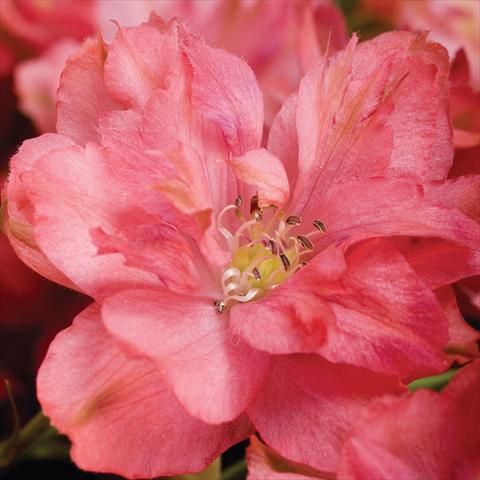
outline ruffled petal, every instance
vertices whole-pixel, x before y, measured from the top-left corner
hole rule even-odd
[[[289,193],[289,182],[284,168],[281,162],[273,155],[265,149],[257,149],[249,151],[240,157],[234,157],[229,163],[232,167],[238,179],[253,188],[258,195],[260,206],[267,206],[272,204],[281,207],[285,205],[288,199]]]
[[[101,472],[115,473],[130,478],[147,478],[197,471],[204,468],[226,448],[248,436],[250,429],[245,418],[216,426],[208,425],[188,415],[166,386],[157,367],[149,361],[127,356],[107,333],[102,325],[98,305],[93,305],[80,314],[72,326],[58,335],[51,345],[39,372],[37,382],[38,396],[44,412],[61,432],[69,436],[73,444],[71,456],[80,468]]]
[[[105,44],[99,39],[87,39],[79,50],[70,57],[62,74],[58,91],[57,114],[57,132],[70,138],[80,145],[84,145],[89,141],[98,141],[98,118],[104,112],[118,108],[112,100],[108,97],[104,82],[104,64],[107,50]]]
[[[396,378],[375,374],[367,370],[340,364],[332,364],[316,355],[295,355],[293,356],[278,356],[272,362],[271,372],[265,385],[260,394],[248,409],[248,413],[263,440],[280,454],[290,460],[324,471],[335,471],[337,465],[342,444],[362,408],[372,399],[386,393],[399,393],[404,390],[398,385]]]
[[[33,206],[28,195],[29,189],[24,176],[34,169],[37,161],[43,156],[74,145],[72,140],[64,136],[53,134],[45,134],[37,138],[24,142],[17,154],[12,157],[10,164],[10,172],[4,193],[4,197],[6,204],[6,216],[3,226],[11,244],[22,261],[31,268],[48,279],[71,288],[80,290],[79,286],[75,285],[63,272],[56,268],[37,243],[33,230]]]
[[[448,54],[439,44],[427,42],[425,36],[406,32],[389,32],[357,46],[355,35],[345,50],[331,60],[319,62],[303,79],[299,89],[296,116],[299,149],[298,166],[298,178],[292,201],[301,214],[307,203],[317,205],[317,199],[324,190],[336,184],[355,179],[379,176],[409,178],[418,182],[444,179],[453,161],[452,136],[448,108]]]
[[[118,222],[121,212],[124,218],[128,218],[126,211],[130,212],[130,221],[134,221],[138,212],[132,211],[130,205],[124,203],[121,194],[122,190],[107,173],[103,159],[106,152],[92,143],[84,149],[76,145],[52,151],[40,158],[33,168],[23,174],[23,186],[34,209],[33,222],[34,236],[40,248],[54,265],[86,293],[97,298],[129,286],[156,285],[160,282],[155,276],[142,270],[131,268],[124,265],[124,257],[118,253],[108,253],[100,255],[92,240],[91,231],[101,227],[108,232],[115,231],[118,227]]]
[[[272,291],[262,299],[258,301],[233,306],[231,312],[231,323],[234,332],[241,336],[254,348],[274,354],[306,352],[313,352],[326,340],[327,332],[327,326],[335,322],[334,313],[327,300],[328,288],[332,282],[340,278],[347,267],[342,253],[334,247],[319,254],[311,264],[297,273],[288,281]]]
[[[254,74],[246,62],[239,58],[223,50],[211,48],[201,40],[185,34],[183,38],[184,50],[193,69],[192,96],[193,106],[207,118],[217,124],[222,130],[226,140],[234,155],[239,156],[251,149],[258,148],[262,139],[263,123],[263,102],[261,93]]]
[[[386,240],[371,240],[358,244],[347,252],[346,257],[347,269],[341,281],[342,288],[329,292],[326,297],[335,314],[335,322],[328,326],[326,342],[316,350],[332,362],[342,362],[364,367],[387,374],[410,375],[440,371],[447,367],[447,359],[443,351],[448,342],[448,321],[434,294],[417,276],[414,271],[397,250]]]
[[[351,243],[366,238],[385,236],[406,236],[437,237],[452,241],[470,248],[476,248],[480,234],[479,224],[456,208],[457,204],[438,203],[423,187],[407,180],[376,178],[341,185],[321,192],[318,199],[309,204],[303,214],[303,224],[318,218],[326,225],[327,231],[312,239],[318,246],[327,246],[331,244]]]
[[[418,277],[399,252],[388,242],[381,240],[371,240],[361,243],[346,252],[345,259],[339,250],[332,248],[318,255],[290,279],[275,289],[261,300],[233,307],[231,313],[232,328],[253,347],[274,354],[317,352],[332,362],[346,363],[387,374],[407,374],[436,372],[447,367],[447,358],[443,350],[448,344],[448,321],[434,294]]]
[[[138,352],[157,362],[180,402],[190,414],[209,423],[217,424],[234,419],[243,412],[261,387],[268,368],[269,356],[252,349],[229,331],[227,316],[217,313],[210,299],[175,294],[166,290],[129,290],[107,299],[103,307],[103,318],[108,330],[122,342],[126,342]]]
[[[136,107],[143,107],[149,98],[157,88],[165,88],[174,80],[178,65],[179,48],[177,31],[178,25],[177,20],[163,26],[157,17],[148,24],[143,24],[137,27],[119,28],[115,37],[108,49],[108,55],[105,65],[105,83],[107,91],[111,98],[126,108]]]

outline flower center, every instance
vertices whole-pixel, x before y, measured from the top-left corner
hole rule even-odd
[[[234,204],[226,206],[220,213],[217,220],[217,228],[227,241],[232,260],[221,276],[221,284],[224,295],[223,299],[215,301],[215,306],[218,312],[222,312],[232,304],[238,302],[247,302],[261,297],[270,290],[274,289],[306,264],[305,260],[314,249],[314,245],[311,239],[314,235],[327,231],[325,226],[319,219],[313,222],[314,230],[304,235],[293,233],[301,224],[301,219],[295,215],[286,216],[284,210],[274,205],[261,209],[258,204],[258,196],[253,196],[250,201],[250,213],[247,219],[242,211],[243,199],[239,194]],[[239,225],[233,234],[222,222],[227,212],[233,212]]]

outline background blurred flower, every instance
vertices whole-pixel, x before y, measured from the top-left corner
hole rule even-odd
[[[480,88],[480,31],[478,27],[480,20],[480,7],[478,2],[469,0],[418,0],[414,1],[402,0],[362,0],[362,7],[381,17],[395,28],[422,31],[428,30],[431,39],[440,43],[447,48],[452,59],[460,49],[464,49],[472,70],[472,86],[477,92]]]
[[[44,0],[3,0],[0,4],[0,26],[2,34],[2,41],[17,60],[37,55],[51,46],[58,41],[67,38],[79,41],[95,33],[94,1],[90,0],[64,0],[60,1]]]

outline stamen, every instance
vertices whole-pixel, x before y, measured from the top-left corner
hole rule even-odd
[[[272,254],[273,255],[278,255],[278,247],[275,241],[273,240],[268,240],[268,248]]]
[[[258,195],[253,195],[255,196],[251,197],[250,204],[250,212],[252,217],[259,223],[262,219],[262,212],[259,206],[258,199]]]
[[[222,313],[224,312],[226,308],[226,304],[222,301],[218,301],[220,300],[216,301],[215,300],[214,304],[217,311],[217,312]]]
[[[318,230],[322,232],[326,232],[327,229],[324,223],[319,220],[314,220],[313,222],[313,226]]]
[[[286,222],[287,224],[296,226],[300,225],[301,221],[300,217],[293,215],[288,217],[287,216]]]
[[[281,253],[280,258],[284,267],[287,272],[291,266],[290,263],[290,262],[287,256],[288,255],[282,254]]]
[[[251,197],[250,202],[250,212],[252,215],[254,211],[259,210],[258,197],[258,195],[255,195]]]
[[[243,198],[240,194],[236,196],[235,203],[235,207],[237,208],[241,208],[243,204]]]
[[[289,232],[301,225],[301,218],[295,214],[287,216],[284,210],[273,205],[260,208],[258,195],[252,196],[250,200],[250,218],[244,216],[242,209],[244,202],[242,195],[237,195],[233,204],[226,207],[219,214],[217,220],[217,226],[221,234],[226,238],[231,258],[231,262],[225,269],[221,277],[221,288],[223,292],[223,298],[214,302],[216,311],[221,313],[237,302],[247,302],[261,297],[287,280],[306,264],[303,260],[302,256],[310,256],[315,247],[311,239],[317,233],[314,231],[300,235],[291,235]],[[231,232],[222,224],[223,216],[232,209],[239,226]],[[314,220],[313,225],[317,231],[325,232],[326,228],[324,223],[319,220]],[[271,208],[275,208],[272,212],[264,213]]]
[[[299,235],[296,237],[299,242],[303,248],[305,248],[309,250],[313,250],[314,249],[314,245],[307,237],[302,235]]]

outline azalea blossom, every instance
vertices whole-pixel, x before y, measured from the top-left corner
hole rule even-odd
[[[458,480],[475,479],[480,472],[480,427],[478,412],[480,401],[480,360],[461,369],[441,393],[422,389],[408,396],[396,397],[385,397],[374,401],[365,408],[342,447],[340,466],[337,472],[320,472],[303,465],[294,464],[283,458],[253,436],[247,452],[248,480],[306,480],[313,479],[361,480],[367,478],[383,479],[400,478],[419,480],[434,478]]]
[[[389,33],[359,45],[355,35],[342,53],[315,63],[281,109],[263,143],[263,98],[251,68],[237,56],[209,46],[177,20],[166,23],[154,15],[147,25],[119,29],[110,46],[97,39],[89,40],[68,60],[59,91],[57,132],[26,141],[12,160],[7,190],[7,233],[21,259],[48,278],[92,296],[96,300],[52,344],[38,375],[38,396],[45,414],[73,441],[72,457],[81,468],[143,478],[201,470],[224,450],[257,430],[266,443],[288,459],[322,471],[336,471],[341,445],[362,408],[376,397],[404,392],[399,379],[445,370],[450,361],[445,352],[450,343],[477,335],[460,321],[454,326],[434,291],[479,271],[474,249],[479,237],[477,193],[478,178],[471,176],[445,180],[452,163],[452,135],[448,107],[448,58],[445,49],[420,35],[405,32]],[[420,247],[430,255],[417,255]],[[422,239],[412,245],[410,237]]]

